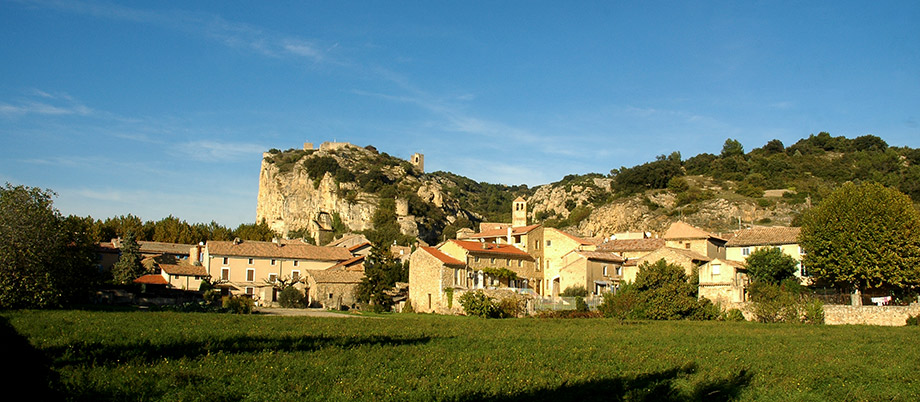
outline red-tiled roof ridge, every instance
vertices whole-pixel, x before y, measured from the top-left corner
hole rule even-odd
[[[133,281],[134,283],[143,284],[162,285],[166,285],[170,284],[161,275],[157,274],[148,274],[142,276],[138,278]]]
[[[740,230],[736,232],[732,238],[726,243],[726,247],[756,246],[761,245],[771,245],[794,244],[798,242],[797,238],[800,232],[800,228],[796,227],[785,227],[777,226],[775,227],[758,227]]]
[[[662,237],[666,239],[685,239],[712,238],[721,239],[711,233],[681,221],[677,221],[671,224],[671,225]]]
[[[525,252],[511,245],[503,244],[483,243],[474,241],[452,240],[448,241],[455,243],[466,250],[471,253],[484,254],[499,254],[512,255],[531,258],[531,256]]]
[[[365,243],[357,244],[346,249],[352,252],[356,250],[365,246],[371,245],[371,243],[369,242],[363,242]]]
[[[433,247],[422,246],[420,248],[440,261],[446,265],[465,266],[465,263],[461,262],[461,261],[449,256],[448,255]]]
[[[500,237],[507,236],[507,227],[502,229],[494,229],[483,231],[479,233],[475,233],[468,236],[471,238],[479,238]],[[540,224],[534,224],[525,226],[511,227],[512,235],[526,234],[540,226]]]
[[[327,261],[346,261],[354,256],[344,247],[329,247],[306,244],[278,244],[271,242],[249,241],[242,241],[237,244],[232,241],[208,241],[207,246],[210,255],[222,255],[271,258],[282,258]]]
[[[589,241],[576,236],[566,232],[562,230],[557,229],[558,232],[568,237],[577,242],[581,245],[591,245],[596,244]]]
[[[168,274],[172,275],[189,276],[200,276],[204,277],[209,275],[208,274],[203,266],[199,266],[187,264],[156,264],[159,268]]]

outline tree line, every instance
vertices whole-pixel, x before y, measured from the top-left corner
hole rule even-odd
[[[145,221],[135,215],[129,214],[103,219],[95,219],[90,216],[84,217],[73,216],[69,217],[86,232],[90,239],[96,242],[106,242],[118,237],[123,237],[130,232],[137,241],[152,241],[183,244],[195,244],[210,240],[223,241],[232,240],[238,238],[245,240],[270,241],[274,237],[281,237],[278,233],[272,230],[265,221],[249,224],[240,224],[234,229],[221,225],[214,221],[207,223],[189,223],[171,215],[156,221],[149,220]]]

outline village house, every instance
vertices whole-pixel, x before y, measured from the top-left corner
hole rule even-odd
[[[797,268],[793,275],[801,279],[807,277],[807,273],[803,268],[801,261],[804,253],[797,240],[801,229],[797,227],[756,227],[737,231],[734,235],[726,244],[726,259],[734,261],[745,261],[749,255],[760,248],[773,247],[780,249],[783,253],[790,256],[797,261]]]
[[[699,267],[699,287],[698,292],[699,298],[706,298],[715,303],[720,304],[726,309],[730,303],[738,303],[747,301],[748,276],[742,262],[716,258]]]
[[[726,258],[726,249],[725,251],[726,240],[681,221],[677,221],[671,225],[662,237],[665,241],[665,246],[674,248],[687,249],[711,258]]]
[[[354,308],[357,303],[355,296],[357,286],[364,277],[364,271],[350,271],[340,267],[337,267],[325,270],[305,270],[306,295],[310,306],[320,306],[325,309],[341,310]]]
[[[481,289],[488,287],[506,287],[536,291],[543,278],[542,272],[538,271],[533,258],[527,253],[511,245],[458,240],[449,240],[438,247],[440,251],[449,256],[466,264],[473,271],[471,288]],[[502,277],[501,272],[512,271],[515,277]]]
[[[209,276],[229,293],[253,297],[258,302],[268,304],[277,300],[277,290],[275,286],[280,279],[299,281],[307,271],[324,270],[346,261],[350,260],[354,257],[346,248],[316,246],[297,241],[282,242],[278,240],[271,242],[237,240],[231,241],[208,241],[202,254],[202,264]]]
[[[615,292],[623,280],[623,264],[626,260],[614,252],[572,250],[560,259],[562,267],[559,271],[560,283],[560,288],[585,288],[591,296],[599,296],[606,292]]]
[[[598,246],[597,251],[607,251],[616,253],[627,259],[636,259],[642,257],[655,250],[665,247],[665,240],[660,238],[641,238],[637,239],[622,239],[611,240]]]
[[[472,288],[474,272],[467,264],[442,252],[436,248],[422,246],[414,251],[410,258],[409,283],[409,299],[414,310],[421,313],[450,313],[460,307],[455,300],[447,300],[453,297],[454,290],[467,290]]]

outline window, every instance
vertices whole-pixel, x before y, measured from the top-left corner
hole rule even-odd
[[[293,266],[296,267],[300,266],[299,265],[299,261],[298,260],[294,260],[293,262]]]
[[[685,243],[685,249],[690,249],[691,247],[691,243],[687,242],[689,243]]]
[[[547,247],[551,247],[552,245],[552,244],[551,240],[546,240],[546,245]]]
[[[333,299],[333,293],[329,293],[328,295],[328,299]]]
[[[749,247],[746,247],[742,248],[742,255],[745,256],[749,256],[750,254],[750,249]]]
[[[480,258],[479,256],[475,256],[474,258],[474,262],[478,263],[479,261],[480,263]]]
[[[522,260],[518,260],[517,262],[517,266],[520,267],[524,266],[523,265],[523,261]]]
[[[714,264],[710,267],[712,267],[712,276],[719,276],[720,274],[720,268],[721,268],[720,264]]]
[[[275,273],[270,273],[269,276],[269,282],[272,283],[276,282],[277,280],[278,275]]]
[[[490,258],[490,262],[491,264],[495,264],[496,260],[494,257],[492,258]]]
[[[229,275],[230,271],[229,268],[222,268],[221,271],[221,279],[227,281],[229,280]]]
[[[270,264],[271,265],[273,266],[276,265],[276,261],[275,259],[271,259]]]
[[[506,260],[506,265],[510,267],[512,262],[511,259],[507,259],[509,260]]]
[[[622,267],[617,267],[616,270],[616,275],[621,276],[622,274]]]
[[[248,261],[248,265],[252,265],[254,260],[252,259],[254,258],[249,258]]]
[[[606,276],[608,275],[608,267],[609,266],[605,265],[603,267],[603,274],[601,275]]]
[[[246,287],[245,290],[245,294],[251,296],[254,294],[254,288],[252,287]]]
[[[806,254],[804,250],[800,245],[798,248],[798,251],[801,256],[802,255]]]
[[[293,270],[291,274],[293,282],[294,281],[299,281],[300,279],[300,271],[298,270]]]
[[[254,274],[255,270],[253,269],[247,269],[246,280],[246,281],[250,282],[254,281]]]
[[[223,265],[228,265],[229,259],[228,257],[223,257],[222,261]]]

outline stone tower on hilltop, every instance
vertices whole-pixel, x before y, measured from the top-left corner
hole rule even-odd
[[[513,201],[512,216],[512,227],[518,227],[527,225],[527,202],[523,197],[519,197]]]
[[[410,161],[412,165],[416,166],[423,174],[425,172],[424,167],[424,155],[420,153],[414,153],[412,156]]]

